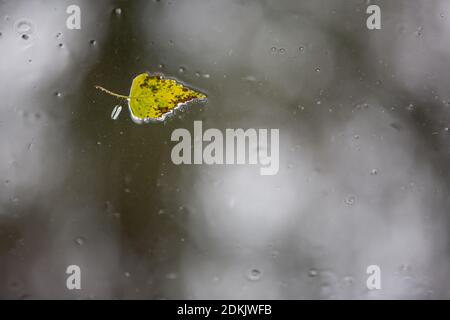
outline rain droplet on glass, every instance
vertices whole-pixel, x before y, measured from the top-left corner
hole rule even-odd
[[[119,116],[122,110],[122,106],[118,105],[116,105],[113,110],[111,114],[111,119],[115,120],[118,119]]]
[[[259,281],[262,276],[262,271],[258,269],[254,268],[250,270],[249,269],[247,276],[248,279],[252,281]]]

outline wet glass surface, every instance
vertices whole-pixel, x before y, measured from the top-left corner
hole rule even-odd
[[[449,255],[449,184],[450,124],[449,59],[450,3],[446,1],[377,1],[382,9],[382,30],[369,31],[366,26],[368,1],[229,0],[109,1],[77,1],[81,9],[81,30],[68,30],[66,25],[68,1],[0,1],[0,298],[127,299],[224,299],[293,299],[450,298]],[[277,176],[261,176],[257,167],[250,165],[173,165],[171,133],[179,127],[192,131],[194,120],[202,120],[204,128],[278,128],[280,132],[280,167]],[[94,89],[97,84],[127,96],[133,77],[143,72],[161,72],[208,94],[208,103],[194,103],[163,122],[138,125],[131,120],[126,103]],[[65,269],[70,265],[81,266],[83,290],[67,290]],[[367,290],[367,266],[379,265],[382,272],[382,290]],[[115,121],[110,117],[117,104],[123,109]]]

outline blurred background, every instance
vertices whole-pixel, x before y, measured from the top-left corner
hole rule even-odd
[[[443,0],[430,1],[294,0],[244,0],[26,1],[1,0],[0,13],[0,299],[20,299],[450,299],[449,248],[450,158],[450,2]],[[194,120],[203,120],[203,128],[280,128],[280,170],[276,176],[259,176],[259,166],[174,165],[170,159],[172,131],[179,127],[192,131]],[[120,101],[94,89],[95,84],[126,95],[135,74],[160,71],[207,93],[207,104],[193,104],[163,123],[142,125],[133,123],[125,106],[118,120],[111,120],[111,111]],[[81,290],[66,289],[66,267],[73,264],[81,266]],[[366,9],[371,3],[381,6],[381,30],[368,31]],[[366,267],[374,264],[381,267],[381,290],[366,289]],[[68,30],[66,25],[68,5],[78,5],[81,10],[81,30]]]

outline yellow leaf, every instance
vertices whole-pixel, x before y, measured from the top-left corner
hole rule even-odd
[[[155,74],[151,75],[147,73],[142,73],[134,78],[131,87],[129,96],[117,94],[97,85],[96,88],[116,97],[128,100],[129,109],[133,120],[138,123],[147,122],[162,121],[177,108],[194,101],[206,100],[206,95],[189,88],[173,79],[166,78],[161,74]]]

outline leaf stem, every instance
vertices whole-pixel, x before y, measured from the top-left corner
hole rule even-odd
[[[123,95],[118,94],[106,89],[101,86],[96,85],[95,88],[104,92],[105,92],[110,95],[117,97],[117,98],[126,99],[128,100],[132,98],[131,97]]]

